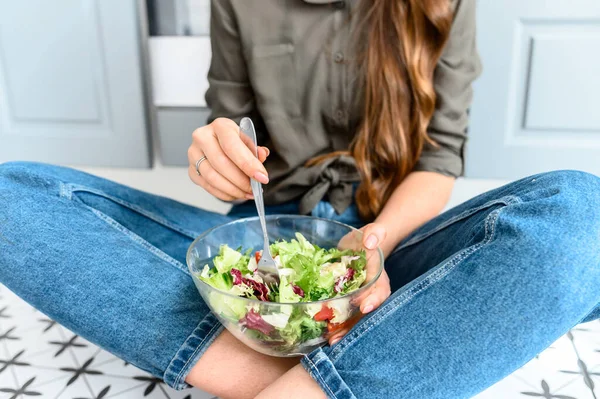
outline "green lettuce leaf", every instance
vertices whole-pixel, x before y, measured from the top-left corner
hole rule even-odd
[[[236,267],[243,257],[241,253],[233,249],[226,245],[221,245],[220,247],[219,254],[213,260],[214,265],[219,273],[228,273],[232,268]]]
[[[210,293],[209,300],[213,312],[223,317],[236,323],[245,316],[247,312],[245,300],[241,299],[233,298],[214,291]]]
[[[358,289],[362,285],[366,278],[366,271],[367,270],[363,269],[361,270],[356,272],[351,280],[345,284],[343,290],[342,288],[341,294],[346,294],[352,291],[354,291]]]
[[[286,276],[281,276],[280,280],[279,289],[279,303],[296,303],[301,301],[302,297],[294,293],[292,286],[287,280]]]
[[[197,275],[198,278],[215,288],[225,291],[229,291],[233,286],[233,282],[232,277],[229,273],[209,272],[205,273],[204,271],[199,275]],[[205,276],[208,275],[208,277]]]
[[[321,322],[313,320],[312,318],[303,312],[295,309],[290,318],[287,324],[283,329],[279,329],[280,336],[290,345],[293,345],[321,336],[327,324],[326,322]]]
[[[327,323],[323,321],[316,321],[311,318],[305,318],[302,320],[301,327],[300,342],[304,342],[318,337],[322,335],[326,327]]]
[[[287,259],[287,263],[283,263],[294,270],[293,278],[291,282],[299,286],[306,294],[309,293],[314,286],[314,282],[317,280],[320,266],[310,257],[300,253],[296,253]]]

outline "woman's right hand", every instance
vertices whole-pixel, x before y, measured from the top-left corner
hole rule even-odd
[[[250,183],[250,176],[263,184],[269,183],[268,174],[263,164],[270,152],[266,147],[258,146],[258,159],[254,154],[254,144],[246,135],[241,133],[239,126],[232,120],[225,118],[218,118],[208,125],[196,129],[192,135],[192,143],[188,150],[188,173],[192,181],[203,188],[214,196],[224,201],[231,201],[239,199],[253,199]],[[204,156],[207,158],[199,164],[199,176],[196,170],[196,162]]]

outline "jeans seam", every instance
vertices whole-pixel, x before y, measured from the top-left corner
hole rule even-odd
[[[186,274],[190,275],[189,271],[183,264],[159,249],[141,237],[125,227],[112,218],[98,210],[85,204],[83,205],[90,210],[98,217],[112,227],[126,236],[130,239],[162,260],[170,264]]]
[[[72,199],[72,193],[79,191],[91,193],[105,198],[118,204],[134,211],[152,220],[153,221],[181,234],[189,238],[194,239],[198,236],[198,233],[187,230],[173,224],[167,220],[134,204],[112,196],[105,193],[99,190],[84,186],[72,184],[67,184],[64,197]],[[61,185],[61,195],[63,194]]]
[[[366,322],[355,330],[344,337],[331,352],[330,356],[331,362],[335,361],[356,341],[373,328],[373,327],[417,295],[440,281],[452,271],[460,263],[492,241],[494,237],[497,218],[502,208],[495,210],[488,215],[485,220],[485,235],[483,240],[479,243],[465,249],[455,255],[444,264],[409,290],[395,298],[381,308]]]
[[[396,247],[389,256],[402,249],[420,242],[434,234],[467,217],[472,215],[477,212],[495,205],[500,204],[509,205],[522,202],[521,198],[514,196],[507,196],[487,202],[486,203],[477,207],[469,209],[449,219],[445,222],[426,232],[412,238],[405,243]]]
[[[312,374],[318,378],[321,383],[319,385],[325,388],[330,396],[334,399],[337,399],[337,397],[333,392],[321,374],[317,366],[309,356],[305,356],[305,359],[310,363],[310,367],[313,373]]]
[[[215,323],[211,329],[197,346],[193,353],[190,356],[178,374],[174,382],[176,386],[177,385],[181,384],[181,380],[182,376],[191,360],[194,359],[199,350],[204,347],[203,345],[209,337],[212,337],[215,330],[221,327],[221,323]],[[177,353],[176,355],[174,358],[177,358]]]
[[[70,200],[72,199],[72,192],[66,184],[60,181],[59,182],[59,196],[67,199]]]

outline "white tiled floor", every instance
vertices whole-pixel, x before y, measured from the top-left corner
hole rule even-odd
[[[0,286],[0,398],[20,399],[35,396],[43,398],[158,398],[203,399],[212,398],[208,394],[195,390],[176,392],[144,372],[100,349],[63,327],[52,322],[14,295],[4,287]],[[600,383],[600,320],[578,326],[521,369],[476,397],[482,399],[538,398],[546,399],[595,399],[600,396],[600,389],[595,385]],[[185,168],[167,168],[159,164],[152,170],[129,170],[87,167],[86,171],[153,193],[167,196],[189,204],[220,212],[226,211],[228,207],[189,182]],[[453,206],[480,193],[501,185],[503,181],[473,180],[459,179],[449,206]]]
[[[24,302],[5,287],[0,285],[0,310],[4,309],[0,318],[0,398],[22,399],[31,396],[62,399],[139,398],[206,399],[214,397],[198,390],[174,391],[159,380],[104,351],[60,325],[50,322],[48,318]]]

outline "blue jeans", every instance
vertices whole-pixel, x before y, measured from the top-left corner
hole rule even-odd
[[[478,393],[524,364],[576,324],[600,317],[600,178],[580,172],[564,171],[533,176],[483,194],[433,219],[401,242],[385,263],[394,293],[380,308],[363,318],[337,345],[324,347],[303,358],[302,364],[330,398],[466,398]],[[172,388],[183,389],[185,376],[222,329],[199,296],[184,264],[186,249],[195,237],[211,226],[254,213],[253,204],[236,206],[228,216],[212,213],[67,168],[33,163],[9,163],[0,165],[0,281],[30,304],[90,341],[166,381]],[[354,207],[337,216],[329,204],[323,201],[313,212],[316,216],[336,218],[360,226]],[[296,203],[268,208],[268,213],[297,212]]]

